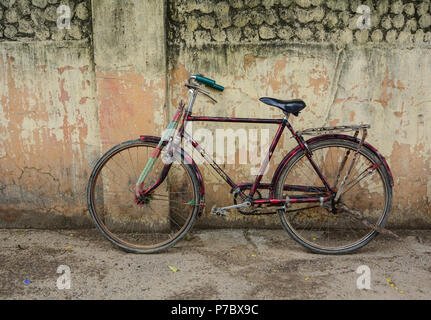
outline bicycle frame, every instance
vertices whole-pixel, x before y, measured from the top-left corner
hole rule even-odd
[[[205,184],[199,168],[194,162],[195,149],[230,187],[234,202],[227,206],[212,206],[210,214],[217,216],[227,216],[233,209],[246,216],[278,214],[284,229],[299,243],[311,251],[321,254],[338,254],[351,252],[364,246],[380,232],[398,237],[383,227],[392,203],[392,190],[394,180],[386,160],[375,148],[366,142],[368,124],[321,127],[295,131],[289,121],[290,114],[297,116],[306,106],[303,100],[282,100],[266,97],[259,100],[284,112],[284,117],[274,119],[193,116],[193,105],[199,92],[216,101],[200,84],[223,92],[224,87],[203,75],[190,76],[186,85],[189,89],[188,107],[182,101],[161,137],[141,136],[139,140],[126,141],[110,149],[94,166],[87,189],[87,202],[90,213],[99,231],[115,245],[130,252],[139,253],[155,253],[174,245],[190,231],[196,218],[201,217],[205,207]],[[237,184],[187,132],[188,122],[213,122],[278,125],[277,130],[266,154],[260,153],[265,157],[253,182]],[[274,172],[270,183],[261,183],[286,128],[297,142],[296,146],[283,157]],[[130,183],[135,181],[136,169],[141,166],[142,160],[147,162],[136,183],[134,196],[130,196]],[[186,146],[193,147],[190,156]],[[305,136],[315,136],[306,141]],[[352,190],[357,185],[359,189]]]
[[[295,139],[302,150],[308,152],[305,144],[301,136],[297,135],[293,128],[286,117],[282,119],[237,118],[211,117],[193,116],[190,114],[185,114],[185,121],[197,122],[195,121],[206,122],[243,123],[279,124],[279,126],[275,136],[271,144],[257,176],[255,180],[252,184],[248,183],[244,183],[236,184],[217,164],[205,151],[197,142],[186,133],[183,126],[180,129],[180,134],[187,139],[192,145],[215,170],[232,189],[234,193],[238,193],[241,198],[245,201],[249,197],[253,197],[257,190],[267,189],[271,190],[275,187],[271,184],[262,184],[260,183],[283,133],[287,127]],[[289,198],[289,203],[299,203],[328,202],[332,197],[332,189],[310,155],[308,159],[325,186],[325,188],[312,186],[301,186],[285,185],[284,190],[289,191],[316,192],[316,189],[323,193],[328,194],[323,197],[315,197],[293,196]],[[260,200],[254,200],[253,203],[259,205],[278,205],[286,203],[286,199],[262,199]],[[241,190],[246,187],[251,187],[248,197]]]
[[[185,104],[181,104],[167,129],[158,146],[155,150],[144,172],[148,172],[151,168],[157,158],[160,157],[163,144],[172,143],[175,131],[182,115],[182,123],[176,135],[180,140],[184,139],[189,142],[199,153],[205,160],[232,189],[234,194],[238,194],[244,201],[252,199],[257,190],[270,190],[270,196],[273,195],[274,185],[260,183],[283,133],[287,127],[299,145],[300,149],[304,150],[309,161],[325,187],[289,185],[285,185],[283,190],[290,191],[297,191],[313,193],[316,196],[306,196],[294,195],[285,199],[275,199],[273,198],[252,200],[252,204],[259,205],[283,205],[293,203],[318,203],[322,204],[331,200],[335,197],[336,193],[330,186],[322,173],[314,161],[313,157],[301,135],[297,134],[291,125],[288,120],[289,114],[285,114],[283,119],[236,118],[220,117],[192,116],[192,108],[199,89],[190,89],[189,93],[192,95],[187,111],[184,113]],[[274,124],[279,125],[277,132],[272,142],[254,183],[244,183],[236,184],[228,175],[185,130],[186,123],[189,122],[214,122],[237,123]],[[141,195],[147,195],[154,191],[165,179],[172,164],[165,164],[160,176],[156,183],[146,190],[142,190],[144,178],[141,177],[137,183],[136,192],[137,198]],[[246,188],[251,188],[249,195],[246,195],[242,190]],[[315,190],[319,191],[318,195]]]

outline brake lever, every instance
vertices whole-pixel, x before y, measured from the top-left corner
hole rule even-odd
[[[218,101],[209,94],[211,93],[201,88],[200,86],[191,84],[186,84],[185,86],[189,88],[195,89],[199,92],[203,94],[212,100],[213,102],[218,103]]]

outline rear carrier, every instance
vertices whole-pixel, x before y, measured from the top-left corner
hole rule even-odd
[[[297,134],[303,136],[303,135],[316,136],[324,134],[328,134],[341,133],[351,132],[355,131],[355,136],[356,138],[361,130],[365,137],[367,133],[367,129],[369,129],[372,127],[368,124],[363,124],[361,125],[354,125],[336,126],[330,127],[312,128],[301,131],[298,131]]]

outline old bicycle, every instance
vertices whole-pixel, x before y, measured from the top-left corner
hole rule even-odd
[[[278,214],[284,229],[298,242],[313,252],[325,254],[343,254],[359,249],[368,243],[382,230],[391,207],[393,179],[390,169],[384,157],[372,146],[366,142],[368,125],[355,125],[315,128],[296,132],[288,120],[291,115],[297,116],[307,105],[301,100],[290,100],[286,101],[270,98],[259,99],[265,104],[280,109],[285,117],[278,119],[236,118],[193,116],[193,107],[198,94],[202,94],[215,101],[208,91],[203,89],[202,85],[221,91],[225,89],[213,80],[201,75],[192,75],[186,84],[189,96],[187,104],[181,103],[162,137],[143,136],[139,139],[125,142],[109,150],[98,162],[94,168],[89,181],[87,196],[89,211],[99,231],[114,244],[127,251],[137,253],[155,253],[174,245],[190,231],[196,218],[201,215],[205,206],[205,188],[202,175],[194,160],[182,147],[183,141],[190,143],[223,180],[230,186],[233,202],[231,206],[211,208],[211,214],[222,216],[236,209],[243,215]],[[267,124],[278,125],[278,130],[269,148],[268,153],[254,182],[236,183],[186,131],[186,123],[195,121]],[[286,127],[298,145],[285,156],[276,169],[270,183],[262,183],[262,178]],[[306,141],[303,136],[315,136]]]

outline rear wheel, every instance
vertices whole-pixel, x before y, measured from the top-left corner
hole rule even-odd
[[[137,203],[135,199],[135,186],[141,173],[159,142],[146,142],[139,140],[125,142],[115,147],[106,153],[95,166],[90,178],[87,194],[88,207],[92,217],[99,231],[110,241],[126,251],[137,253],[154,253],[172,246],[182,239],[191,228],[199,210],[200,196],[198,180],[191,164],[187,164],[181,161],[181,155],[176,154],[166,178],[149,196]],[[161,171],[165,166],[160,157],[145,180],[144,190],[150,187],[159,179]]]
[[[351,171],[347,179],[338,203],[331,203],[312,208],[316,204],[294,204],[287,210],[305,209],[294,212],[285,212],[279,209],[279,214],[283,227],[297,242],[314,252],[324,254],[343,254],[359,249],[371,241],[378,233],[378,232],[341,208],[345,206],[357,212],[361,212],[366,220],[375,226],[383,227],[391,207],[392,195],[392,189],[387,171],[377,156],[367,148],[363,147],[358,154]],[[339,188],[358,148],[358,143],[342,139],[330,139],[310,144],[309,147],[313,154],[313,159],[331,187]],[[311,195],[312,192],[289,191],[289,185],[315,187],[314,194],[318,194],[324,186],[305,154],[302,150],[296,154],[288,163],[282,171],[276,187],[276,199],[284,199],[288,196],[299,195]],[[343,160],[348,153],[347,161],[342,165]]]

